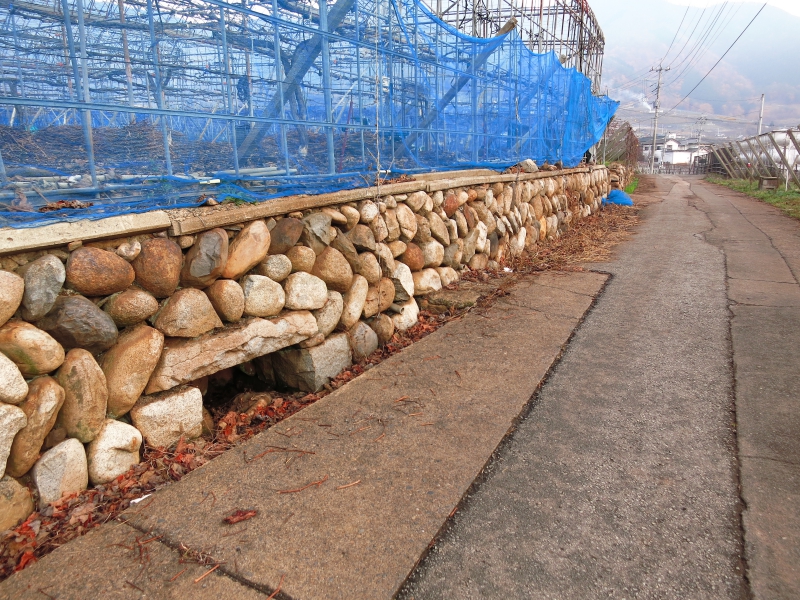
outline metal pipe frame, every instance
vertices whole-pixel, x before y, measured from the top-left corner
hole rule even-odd
[[[800,188],[800,179],[792,168],[787,159],[784,153],[781,149],[774,138],[773,131],[766,134],[769,139],[776,150],[783,164],[787,170],[786,178],[788,179],[790,175],[794,180],[796,185]],[[787,140],[788,138],[788,132],[787,134]]]
[[[237,177],[250,167],[280,165],[278,171],[298,178],[315,173],[336,176],[387,167],[403,171],[424,170],[426,161],[440,167],[480,162],[506,167],[517,154],[543,152],[554,163],[575,117],[565,115],[565,96],[588,91],[591,83],[549,60],[536,77],[527,77],[520,64],[532,60],[522,44],[460,36],[443,26],[421,5],[405,0],[340,0],[320,7],[309,0],[272,0],[272,5],[246,0],[240,6],[219,0],[174,0],[168,12],[148,0],[93,0],[84,7],[81,0],[61,0],[61,10],[52,9],[52,0],[22,0],[14,3],[16,36],[0,34],[0,74],[17,68],[26,98],[8,92],[0,97],[0,124],[14,106],[28,107],[39,131],[50,125],[73,125],[80,118],[87,133],[84,143],[95,189],[107,189],[96,182],[92,127],[124,127],[150,119],[160,131],[159,158],[163,145],[164,162],[153,165],[153,154],[133,157],[137,174],[156,169],[199,177],[212,168],[197,170],[179,140],[224,144],[225,163],[214,170],[232,170]],[[558,50],[585,49],[593,15],[572,5],[578,0],[552,0],[565,5],[565,12],[541,9],[547,32],[564,36]],[[325,146],[317,137],[313,168],[295,150],[291,127],[303,127],[325,136]],[[300,88],[306,95],[309,116],[286,114],[291,95]],[[270,136],[251,157],[243,146],[253,134],[250,145],[266,135]],[[511,114],[526,129],[501,129]],[[117,167],[107,156],[101,156],[98,168]],[[247,100],[235,83],[247,77]],[[5,151],[6,165],[25,162]],[[384,165],[369,166],[370,155],[383,158]],[[347,144],[347,133],[358,134],[360,143]],[[589,59],[581,53],[577,65],[588,69]],[[11,6],[11,0],[0,0],[0,14]],[[253,125],[242,143],[242,125]],[[378,121],[370,124],[373,105]],[[489,10],[501,0],[487,0]],[[483,26],[476,19],[473,34]],[[284,69],[281,58],[291,57]]]

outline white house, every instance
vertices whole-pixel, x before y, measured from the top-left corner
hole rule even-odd
[[[665,165],[686,166],[691,165],[695,157],[707,154],[706,148],[700,145],[698,139],[694,138],[679,140],[675,133],[667,133],[666,136],[657,136],[654,163],[658,165]],[[640,144],[645,160],[649,162],[652,152],[652,136],[640,138]]]

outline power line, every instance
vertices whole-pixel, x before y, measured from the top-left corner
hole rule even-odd
[[[719,10],[710,19],[700,34],[700,37],[682,60],[678,64],[674,64],[674,60],[677,60],[677,56],[669,66],[676,70],[688,60],[690,61],[696,58],[705,41],[713,30],[723,11],[727,8],[728,2],[726,1],[721,6]]]
[[[666,85],[671,85],[680,79],[689,69],[697,64],[705,55],[736,15],[743,5],[739,4],[736,8],[735,11],[729,14],[727,20],[722,24],[717,32],[714,36],[705,46],[702,51],[698,52],[682,70],[669,81]]]
[[[694,27],[684,43],[683,47],[681,49],[677,54],[675,60],[681,55],[688,44],[701,21],[706,10],[704,7]]]
[[[685,19],[689,11],[690,6],[687,5],[686,10],[673,38],[673,39],[665,53],[660,62],[663,62],[669,53],[673,45],[676,40]]]
[[[739,40],[767,5],[766,1],[756,14],[728,48],[718,60],[696,85],[678,103],[667,112],[668,113],[674,110],[690,96],[716,67]]]

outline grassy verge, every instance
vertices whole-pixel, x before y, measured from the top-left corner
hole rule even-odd
[[[638,186],[639,180],[638,178],[634,178],[628,186],[624,189],[625,193],[629,194],[629,195],[635,192]]]
[[[722,185],[768,203],[778,208],[790,216],[795,218],[800,219],[800,192],[790,187],[789,191],[784,191],[783,188],[776,190],[758,190],[758,183],[740,179],[729,179],[713,176],[709,176],[705,179],[712,183]]]

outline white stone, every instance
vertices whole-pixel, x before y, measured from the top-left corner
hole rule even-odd
[[[323,307],[312,312],[316,320],[319,334],[327,336],[334,330],[340,319],[343,309],[343,298],[341,293],[330,289],[327,293],[327,301]]]
[[[325,282],[320,278],[305,272],[296,272],[288,277],[284,282],[285,300],[285,308],[293,310],[313,310],[321,308],[327,301],[327,288]]]
[[[133,424],[141,433],[150,446],[167,448],[184,436],[188,439],[199,437],[202,431],[203,413],[202,415],[203,403],[201,391],[197,387],[186,386],[150,396],[142,396],[135,404],[130,413]]]
[[[396,330],[401,331],[407,330],[417,324],[419,313],[419,308],[414,298],[410,298],[407,302],[400,304],[401,312],[393,314],[391,318],[394,324]]]
[[[405,202],[413,211],[418,211],[425,206],[428,201],[430,201],[432,206],[432,201],[428,195],[425,191],[417,191],[408,195],[408,196]]]
[[[166,339],[160,359],[145,389],[146,395],[168,390],[178,385],[189,383],[203,377],[303,341],[317,334],[317,322],[309,311],[286,311],[279,317],[267,320],[258,318],[246,319],[236,325],[231,325],[219,332],[206,334],[194,339]]]
[[[414,296],[414,281],[412,273],[409,267],[403,263],[397,262],[396,267],[391,277],[391,279],[395,286],[395,302],[406,302]]]
[[[476,243],[476,250],[483,252],[488,248],[487,243],[488,243],[487,234],[487,226],[480,220],[477,225],[478,232],[478,237]]]
[[[340,319],[340,323],[343,328],[348,329],[358,321],[362,313],[366,300],[369,287],[368,281],[362,275],[354,275],[351,286],[344,296],[343,301],[343,310]]]
[[[432,240],[428,242],[419,244],[420,249],[422,250],[424,262],[424,267],[437,267],[441,265],[444,259],[444,246],[436,240]]]
[[[40,504],[41,508],[58,500],[65,495],[82,491],[88,487],[88,469],[86,453],[83,444],[75,438],[68,438],[43,454],[35,464],[31,472],[34,483],[39,493]]]
[[[268,277],[277,282],[281,282],[288,277],[292,270],[292,264],[290,259],[284,254],[269,255],[256,269],[258,274]]]
[[[249,316],[264,317],[276,316],[283,308],[285,303],[285,293],[282,286],[268,277],[260,275],[246,275],[241,282],[245,298],[244,314]]]
[[[87,445],[87,457],[89,480],[95,485],[107,483],[126,472],[133,466],[139,463],[139,452],[142,442],[142,435],[136,427],[108,418],[95,439]]]
[[[27,425],[27,418],[25,413],[21,408],[7,404],[0,403],[0,478],[5,472],[6,464],[14,438],[19,431]]]
[[[442,288],[442,282],[436,270],[432,268],[427,268],[420,271],[412,273],[414,284],[414,295],[419,296],[426,295]]]
[[[517,256],[521,255],[525,247],[525,242],[527,233],[525,228],[521,228],[519,232],[510,239],[509,247],[509,251],[511,256]]]
[[[450,267],[437,267],[436,270],[440,277],[442,286],[445,287],[459,280],[459,276],[457,271]]]
[[[377,243],[376,245],[375,254],[377,258],[383,274],[387,276],[394,272],[396,266],[396,262],[390,248],[385,243]]]
[[[458,237],[458,228],[457,223],[455,219],[449,219],[445,221],[445,222],[451,242],[454,242]]]
[[[360,222],[366,224],[370,224],[378,215],[380,211],[377,205],[373,202],[369,200],[363,201],[360,206],[359,211]]]
[[[28,392],[28,386],[17,365],[2,353],[0,353],[0,401],[11,404],[19,404],[24,400]]]
[[[327,383],[345,369],[352,364],[350,347],[347,334],[336,334],[329,337],[321,344],[307,349],[293,349],[281,351],[273,354],[272,359],[273,369],[280,380],[290,387],[312,392],[318,391]]]

